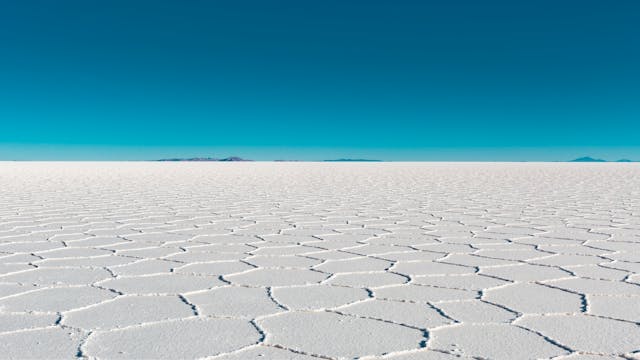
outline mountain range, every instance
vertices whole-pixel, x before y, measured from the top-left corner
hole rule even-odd
[[[162,162],[237,162],[254,161],[235,156],[231,156],[223,158],[204,157],[184,158],[170,158],[155,160]],[[570,162],[637,162],[629,159],[621,159],[614,161],[610,161],[602,159],[590,157],[591,156],[585,156],[568,161]],[[383,160],[367,159],[361,159],[342,158],[338,159],[321,160],[324,162],[380,162]],[[300,160],[273,160],[276,161],[302,161]]]
[[[573,160],[570,160],[570,162],[634,162],[634,161],[626,159],[622,159],[614,161],[610,161],[602,159],[593,158],[588,156],[577,158]]]
[[[166,162],[178,161],[201,162],[228,162],[249,161],[253,161],[234,156],[230,156],[232,157],[220,158],[203,157],[189,158],[175,158],[161,159],[156,161]]]

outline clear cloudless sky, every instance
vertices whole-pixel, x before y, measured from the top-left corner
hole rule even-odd
[[[392,160],[564,160],[580,156],[640,159],[640,0],[541,0],[453,0],[449,1],[369,0],[265,0],[173,1],[1,0],[0,5],[0,159],[59,160],[150,159],[179,156],[239,156],[256,159],[316,159],[358,157]]]

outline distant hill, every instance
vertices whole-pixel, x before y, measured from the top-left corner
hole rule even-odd
[[[587,157],[582,157],[569,161],[572,162],[609,162],[609,161],[602,159],[596,159],[591,157],[585,156]],[[619,160],[614,161],[616,162],[634,162],[634,161],[627,159],[621,159]]]
[[[334,159],[330,160],[322,160],[325,162],[381,162],[381,160],[365,159]]]
[[[188,158],[177,158],[161,159],[156,161],[167,162],[224,162],[247,161],[253,161],[245,159],[238,157],[233,156],[219,159],[217,158],[204,157]]]
[[[231,156],[226,158],[220,159],[217,161],[227,162],[244,161],[251,161],[253,160],[244,159],[239,157]]]
[[[587,157],[582,157],[569,161],[572,162],[606,162],[606,160],[600,159],[596,159],[591,157],[585,156]]]

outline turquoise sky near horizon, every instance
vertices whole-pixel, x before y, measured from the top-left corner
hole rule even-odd
[[[291,159],[371,158],[389,160],[496,160],[514,161],[565,160],[586,155],[613,160],[623,158],[640,159],[640,1],[628,0],[610,2],[585,0],[542,1],[472,0],[434,1],[327,0],[323,1],[163,1],[115,0],[106,2],[33,0],[29,1],[0,1],[0,160],[136,160],[178,157],[235,155],[258,160]]]

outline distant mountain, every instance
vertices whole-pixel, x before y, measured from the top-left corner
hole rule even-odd
[[[186,158],[177,158],[161,159],[156,161],[167,162],[225,162],[248,161],[253,161],[245,159],[239,157],[231,156],[232,157],[222,158],[222,159],[206,157]]]
[[[348,159],[342,158],[344,159],[339,159],[325,160],[322,161],[326,162],[379,162],[382,160],[364,159]]]
[[[587,157],[582,157],[569,161],[572,162],[606,162],[606,160],[600,159],[596,159],[591,157],[585,156]]]
[[[160,159],[155,161],[165,162],[182,161],[218,161],[218,159],[212,158],[169,158],[167,159]]]
[[[228,162],[245,161],[251,161],[253,160],[244,159],[239,157],[231,156],[226,158],[220,159],[217,161]]]
[[[586,156],[588,157],[583,157],[572,160],[569,162],[609,162],[609,161],[601,159],[597,159],[590,157]],[[635,162],[635,161],[627,159],[620,159],[612,162]]]

